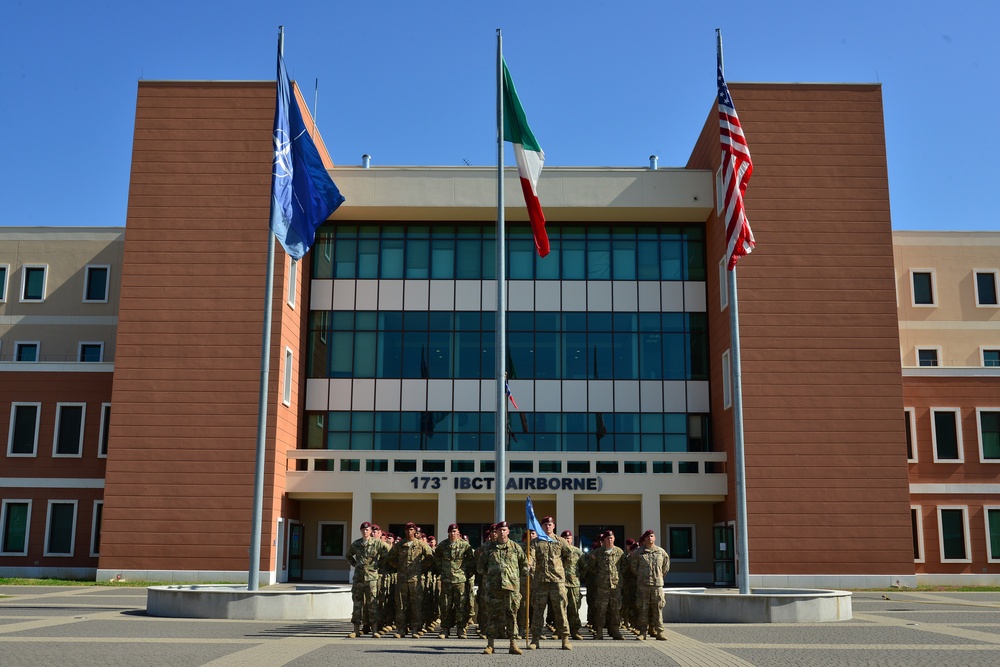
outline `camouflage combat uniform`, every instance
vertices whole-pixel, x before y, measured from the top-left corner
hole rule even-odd
[[[565,638],[570,634],[566,618],[567,600],[565,567],[564,562],[573,556],[571,548],[564,538],[553,535],[553,541],[538,539],[532,542],[531,610],[530,627],[531,644],[537,644],[545,618],[545,611],[547,606],[551,609],[553,622],[556,633],[560,638]]]
[[[495,542],[484,545],[483,553],[478,563],[478,571],[483,577],[485,592],[485,622],[486,636],[491,639],[498,637],[512,637],[515,631],[517,610],[521,599],[519,582],[520,574],[526,567],[526,561],[523,549],[515,542],[509,540],[505,543]]]
[[[622,638],[620,631],[620,611],[622,574],[625,564],[624,552],[616,545],[608,549],[602,546],[588,553],[588,568],[591,574],[594,588],[593,628],[596,639],[602,639],[604,627],[608,627],[612,636],[616,639]]]
[[[396,613],[395,634],[401,636],[407,632],[417,633],[422,631],[422,585],[421,578],[425,570],[431,567],[433,560],[433,555],[428,545],[416,539],[396,543],[388,553],[388,564],[396,573],[396,592],[395,597]]]
[[[666,551],[654,544],[649,546],[640,546],[629,559],[629,566],[636,578],[636,627],[642,638],[648,633],[659,638],[664,638],[663,633],[662,611],[665,603],[663,588],[665,574],[669,571],[670,559]]]
[[[567,603],[566,608],[566,615],[570,633],[575,639],[579,637],[579,633],[582,625],[579,613],[581,602],[581,580],[585,574],[585,560],[582,550],[570,544],[571,556],[565,560],[564,565]]]
[[[473,549],[469,543],[461,539],[453,541],[449,539],[440,542],[434,552],[435,568],[440,579],[440,613],[442,634],[447,635],[451,628],[457,627],[459,636],[465,637],[465,628],[470,619],[466,591],[470,584],[468,578],[474,568],[473,559]]]
[[[362,624],[365,632],[379,632],[377,606],[380,561],[389,549],[379,538],[370,537],[367,539],[359,538],[350,545],[346,555],[346,560],[355,569],[352,582],[352,596],[353,600],[352,623],[356,625]]]

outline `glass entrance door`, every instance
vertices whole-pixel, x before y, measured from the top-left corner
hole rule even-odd
[[[303,580],[303,552],[304,554],[303,539],[304,533],[302,524],[293,521],[289,527],[288,570],[288,580],[294,582],[298,582]]]
[[[730,586],[735,584],[735,555],[734,528],[730,525],[715,525],[714,530],[714,559],[715,585],[721,585]]]

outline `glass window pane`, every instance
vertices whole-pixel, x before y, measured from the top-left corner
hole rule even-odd
[[[71,554],[73,550],[72,542],[74,522],[75,506],[69,503],[53,503],[51,507],[48,536],[48,553],[57,554]]]
[[[932,274],[928,272],[913,272],[912,277],[914,303],[918,305],[934,305],[934,300],[932,281]]]
[[[379,243],[379,239],[364,239],[358,241],[358,266],[357,277],[363,279],[374,279],[378,277],[378,263]]]
[[[637,258],[636,243],[634,240],[630,240],[615,238],[613,241],[613,276],[615,280],[636,280],[636,262]]]
[[[41,300],[44,296],[44,287],[45,269],[41,267],[25,267],[24,272],[24,283],[21,297],[25,300]]]
[[[959,444],[957,438],[956,413],[948,411],[933,412],[934,417],[935,439],[938,459],[959,459]]]
[[[452,238],[433,238],[431,242],[431,277],[434,279],[452,279],[456,276],[454,274],[455,254],[455,240]]]
[[[584,239],[564,239],[560,242],[562,257],[562,276],[564,280],[583,280],[586,276],[586,266],[585,243]]]
[[[610,263],[611,259],[610,246],[610,241],[606,239],[588,239],[587,250],[587,280],[609,280],[611,277],[611,270]]]
[[[108,269],[103,267],[89,267],[87,277],[86,298],[90,301],[103,301],[107,299],[108,295]]]
[[[56,454],[63,455],[76,455],[80,453],[81,436],[83,412],[83,406],[74,406],[64,405],[59,407],[59,421],[56,448]]]
[[[38,406],[32,405],[16,405],[14,411],[14,431],[11,446],[11,454],[32,454],[35,450],[36,424],[38,412]]]
[[[943,542],[945,559],[963,559],[967,558],[965,546],[964,521],[963,511],[959,509],[940,509],[942,538]]]
[[[9,503],[5,507],[6,511],[4,519],[4,532],[2,544],[2,551],[6,552],[19,553],[25,551],[27,532],[28,503]]]
[[[514,239],[512,238],[509,243],[509,269],[508,278],[512,280],[529,280],[533,278],[534,257],[535,253],[534,243],[532,239]]]
[[[406,262],[405,277],[409,279],[428,279],[430,276],[430,241],[427,239],[419,239],[409,238],[406,243]]]
[[[984,273],[976,273],[978,303],[982,305],[998,305],[996,278],[994,273]]]
[[[456,279],[479,279],[482,275],[482,260],[481,239],[460,239],[458,243]]]
[[[388,279],[402,279],[404,274],[403,268],[404,260],[404,242],[402,238],[392,239],[385,238],[381,244],[381,278]]]
[[[560,241],[556,238],[550,235],[550,254],[543,258],[534,254],[535,270],[535,278],[538,280],[558,280],[560,276]]]
[[[682,267],[682,255],[683,247],[680,240],[663,240],[660,244],[660,280],[683,280]]]
[[[1000,459],[1000,412],[992,411],[984,411],[980,413],[980,424],[983,452],[983,458],[987,460],[995,460]]]

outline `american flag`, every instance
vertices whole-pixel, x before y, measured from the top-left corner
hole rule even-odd
[[[718,101],[722,157],[722,186],[724,190],[724,217],[727,243],[726,256],[728,257],[727,268],[733,271],[739,258],[750,253],[756,245],[744,208],[743,196],[752,173],[753,167],[747,143],[724,77],[720,63],[718,70]]]

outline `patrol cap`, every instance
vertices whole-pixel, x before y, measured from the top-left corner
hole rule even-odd
[[[544,524],[549,523],[553,523],[554,525],[554,518],[551,516],[546,516],[542,518],[540,523]]]
[[[459,526],[455,523],[448,525],[448,532],[451,532],[452,530],[459,531]]]
[[[564,538],[565,539],[569,539],[573,537],[572,531],[568,530],[563,530],[560,536]]]
[[[360,525],[360,529],[363,530],[367,529],[372,528],[372,524],[369,522],[365,521]]]

